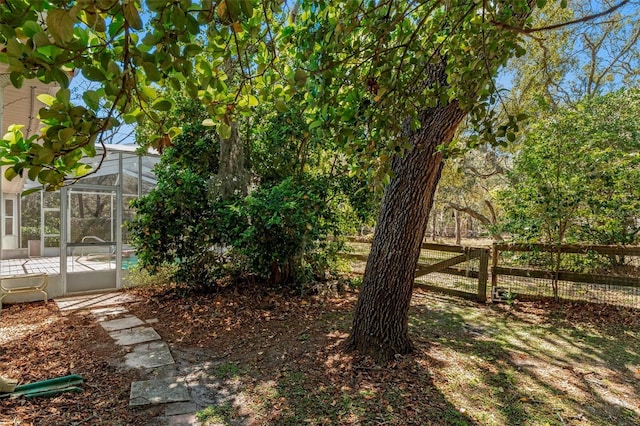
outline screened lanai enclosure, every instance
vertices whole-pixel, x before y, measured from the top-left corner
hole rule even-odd
[[[38,191],[22,196],[23,191],[40,186],[36,182],[17,178],[8,182],[3,173],[0,204],[1,226],[0,253],[0,276],[13,276],[47,273],[49,282],[47,292],[50,297],[85,292],[116,289],[121,287],[128,271],[136,262],[135,254],[130,245],[127,230],[122,224],[133,218],[134,212],[129,205],[132,200],[150,191],[156,184],[152,170],[159,157],[152,155],[138,155],[134,145],[107,145],[106,156],[98,172],[56,192]],[[104,152],[99,148],[96,157],[84,161],[95,167]]]

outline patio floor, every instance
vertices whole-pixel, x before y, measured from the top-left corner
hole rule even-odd
[[[60,274],[60,257],[38,257],[36,258],[8,259],[0,260],[0,275],[19,275],[35,273],[46,273],[50,275],[55,275]],[[115,260],[106,261],[88,260],[85,258],[78,258],[68,257],[67,272],[78,272],[99,271],[115,269]]]

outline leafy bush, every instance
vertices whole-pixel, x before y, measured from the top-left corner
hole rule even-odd
[[[296,285],[327,278],[335,266],[338,250],[343,246],[338,236],[355,231],[355,222],[370,221],[377,201],[362,183],[347,176],[345,164],[336,160],[328,163],[322,142],[307,132],[302,110],[283,113],[273,111],[261,113],[250,131],[251,156],[244,165],[251,168],[256,189],[248,196],[224,200],[218,178],[220,146],[215,132],[198,124],[183,126],[183,131],[164,152],[155,170],[158,185],[150,194],[132,203],[138,214],[129,225],[133,245],[137,249],[140,265],[153,274],[170,264],[175,269],[174,280],[208,287],[245,277],[276,285]],[[192,112],[188,106],[178,102],[186,117],[196,117],[195,123],[202,123],[202,111],[196,107]]]
[[[240,270],[277,285],[298,284],[325,278],[335,265],[337,254],[344,244],[339,236],[352,230],[351,221],[353,215],[340,194],[333,194],[326,179],[307,177],[288,178],[274,186],[266,185],[257,189],[244,199],[223,200],[207,194],[207,180],[190,171],[171,166],[159,171],[159,185],[154,191],[133,203],[138,212],[135,219],[129,224],[133,245],[137,248],[140,265],[153,273],[168,265],[175,266],[175,280],[212,287],[219,278],[235,273]]]
[[[216,216],[220,209],[212,209],[209,194],[209,176],[217,171],[217,166],[214,161],[218,148],[217,140],[203,126],[187,126],[181,135],[174,140],[174,146],[166,150],[160,162],[155,169],[158,185],[147,195],[131,203],[136,210],[136,216],[128,225],[133,245],[137,250],[140,265],[153,274],[164,266],[171,265],[175,267],[175,279],[202,285],[210,285],[220,274],[220,253],[213,248],[225,243],[216,231],[220,218]]]
[[[232,243],[235,249],[245,256],[250,271],[274,284],[300,283],[325,278],[326,271],[332,267],[342,243],[336,236],[342,234],[340,213],[337,206],[328,201],[329,192],[327,182],[320,178],[299,177],[286,179],[274,186],[261,187],[245,199],[241,207],[249,225]]]

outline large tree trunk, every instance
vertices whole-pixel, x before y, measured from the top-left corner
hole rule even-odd
[[[392,170],[396,175],[386,189],[365,272],[361,291],[355,312],[351,335],[345,343],[345,350],[373,356],[377,361],[385,361],[393,358],[394,354],[407,354],[413,349],[408,333],[408,314],[418,258],[426,229],[436,187],[440,178],[443,163],[441,154],[436,151],[440,144],[451,141],[455,131],[465,114],[455,102],[445,106],[438,106],[420,113],[421,129],[409,134],[414,149],[404,157],[393,159]]]
[[[248,192],[249,174],[245,167],[245,151],[244,143],[240,136],[236,122],[232,122],[231,125],[232,132],[230,138],[220,140],[219,168],[218,175],[218,179],[222,198],[227,199],[240,196],[246,196]]]

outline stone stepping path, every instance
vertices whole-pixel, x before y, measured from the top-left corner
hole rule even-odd
[[[151,325],[159,322],[155,318],[143,320],[131,314],[125,305],[140,300],[129,293],[105,293],[57,299],[54,300],[61,311],[88,310],[98,323],[114,340],[115,344],[127,348],[128,352],[124,357],[123,364],[126,368],[144,368],[155,379],[131,382],[129,406],[138,407],[153,404],[166,404],[163,417],[156,419],[159,425],[199,425],[195,417],[196,412],[207,405],[221,403],[217,398],[210,400],[206,397],[211,389],[211,384],[202,382],[203,377],[210,377],[209,367],[202,365],[192,370],[183,371],[183,377],[176,377],[183,368],[175,366],[175,361],[167,344]]]
[[[162,341],[160,336],[150,325],[159,322],[156,318],[149,319],[145,321],[135,316],[129,314],[129,309],[119,304],[112,306],[94,308],[89,311],[94,317],[98,323],[109,335],[117,345],[132,348],[124,357],[124,365],[128,368],[137,368],[154,369],[175,364],[174,360],[167,343]],[[166,377],[142,381],[134,381],[131,385],[129,406],[134,407],[156,404],[167,404],[163,418],[159,419],[163,425],[198,425],[194,413],[198,411],[198,406],[192,401],[188,386],[184,378]],[[87,303],[83,301],[75,305],[81,309],[86,307]],[[123,300],[120,298],[110,297],[104,300]]]

